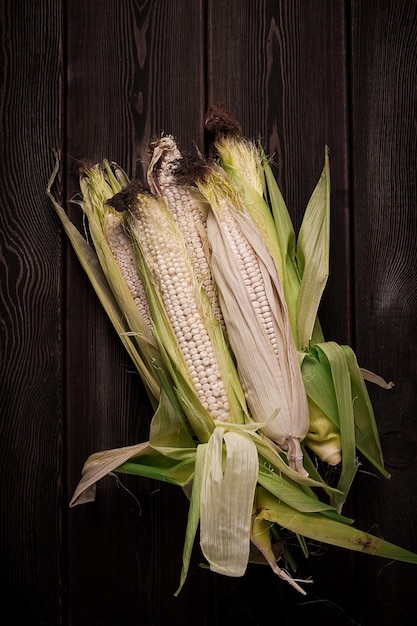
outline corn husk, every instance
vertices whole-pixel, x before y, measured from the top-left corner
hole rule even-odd
[[[87,218],[94,249],[78,231],[50,192],[58,163],[46,191],[82,265],[144,383],[154,411],[148,440],[135,446],[95,453],[87,460],[70,506],[95,499],[95,483],[106,475],[127,473],[165,481],[183,488],[190,500],[178,594],[186,581],[193,547],[200,527],[200,545],[211,570],[230,576],[243,576],[251,559],[251,542],[274,573],[304,594],[304,585],[276,563],[286,551],[273,551],[273,539],[283,530],[293,533],[306,557],[312,540],[416,564],[417,555],[355,528],[342,511],[359,466],[358,454],[362,454],[383,476],[390,476],[384,467],[376,421],[364,380],[370,380],[388,389],[393,385],[359,367],[352,349],[324,339],[317,314],[329,271],[330,174],[327,149],[322,173],[308,204],[298,238],[263,148],[234,133],[231,142],[225,132],[215,140],[222,168],[210,194],[200,186],[200,196],[204,191],[208,241],[211,247],[209,257],[228,325],[227,341],[199,279],[195,282],[202,314],[209,326],[231,398],[231,419],[224,422],[214,420],[198,399],[163,303],[152,258],[148,257],[133,223],[135,210],[128,204],[117,218],[130,230],[151,316],[151,327],[141,318],[106,239],[106,216],[116,217],[114,198],[129,186],[129,180],[119,166],[105,162],[85,169],[81,176],[82,208]],[[237,222],[261,260],[278,321],[285,330],[284,354],[291,346],[291,356],[284,370],[297,372],[293,382],[285,385],[291,402],[300,400],[294,417],[285,419],[285,402],[271,399],[276,386],[277,376],[267,377],[273,357],[261,340],[239,289],[238,274],[224,242],[216,194],[227,190]],[[135,201],[149,202],[169,237],[178,243],[178,254],[188,254],[186,244],[162,200],[139,193]],[[329,458],[330,443],[334,455],[340,447],[342,458],[337,485],[329,484],[311,454]],[[303,455],[303,466],[288,454],[288,439],[295,440]],[[255,389],[256,401],[248,401],[248,389]],[[254,366],[254,356],[264,352],[264,359]],[[240,352],[244,337],[246,348]]]

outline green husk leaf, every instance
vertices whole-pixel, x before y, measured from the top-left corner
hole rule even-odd
[[[268,461],[277,473],[282,473],[294,482],[307,488],[317,488],[322,489],[329,495],[339,492],[321,479],[314,479],[304,475],[292,469],[283,459],[276,446],[267,438],[254,432],[251,436],[252,436],[258,450],[258,454]]]
[[[334,508],[329,504],[322,502],[316,497],[312,491],[307,492],[297,484],[292,482],[285,476],[270,470],[264,464],[260,463],[258,479],[258,483],[279,499],[290,505],[297,510],[309,512],[316,511],[322,511]]]
[[[302,353],[302,370],[303,380],[307,395],[312,399],[332,422],[338,427],[340,426],[337,401],[330,366],[328,360],[324,355],[323,352],[319,352],[314,345],[307,354]]]
[[[319,513],[305,513],[297,511],[286,504],[279,501],[260,487],[258,493],[258,506],[261,510],[258,514],[261,518],[266,519],[305,537],[328,544],[372,555],[409,563],[417,564],[417,554],[402,548],[375,536],[343,523],[330,519]]]
[[[196,453],[194,449],[189,451],[189,457],[184,460],[179,462],[164,455],[155,450],[143,455],[133,458],[118,466],[114,471],[120,473],[136,475],[173,484],[182,487],[188,484],[192,479],[194,472],[195,457]]]
[[[272,213],[274,224],[274,230],[276,234],[281,258],[279,262],[276,261],[279,274],[282,282],[288,309],[293,336],[298,348],[297,315],[297,301],[300,288],[300,276],[298,272],[295,249],[296,249],[296,237],[292,222],[284,200],[269,163],[262,146],[259,146],[260,156],[263,165],[266,184],[266,200]]]
[[[47,194],[59,218],[77,256],[93,287],[104,309],[139,373],[142,379],[150,399],[155,407],[159,396],[159,387],[154,374],[150,370],[137,349],[137,345],[130,334],[130,329],[127,325],[117,300],[114,296],[96,254],[68,217],[64,210],[51,193],[51,188],[59,167],[59,163],[57,163],[49,181],[47,189]]]
[[[200,512],[201,494],[204,466],[205,466],[208,444],[199,444],[196,451],[194,476],[193,480],[187,524],[183,552],[183,562],[179,586],[174,595],[177,596],[180,592],[187,578],[192,551],[200,519]]]
[[[212,571],[234,577],[242,576],[246,570],[249,558],[253,505],[258,474],[258,456],[256,447],[251,437],[242,432],[226,431],[218,426],[209,440],[205,463],[201,490],[200,513],[200,545]],[[223,440],[225,444],[224,452]]]
[[[143,443],[121,448],[102,451],[93,454],[88,457],[84,464],[82,472],[82,477],[74,492],[69,506],[72,507],[79,504],[94,501],[96,489],[95,488],[96,483],[102,478],[113,471],[129,459],[152,453],[152,449],[148,441]]]
[[[296,254],[299,272],[302,278],[298,296],[297,313],[298,344],[301,350],[307,350],[311,340],[320,302],[327,280],[329,272],[330,207],[330,181],[328,151],[326,147],[325,156],[325,164],[320,178],[307,206],[297,240]]]
[[[196,444],[188,427],[184,419],[184,416],[178,403],[173,390],[162,369],[156,366],[158,376],[161,381],[161,390],[160,401],[151,423],[149,441],[154,449],[167,456],[178,459],[188,458],[190,451],[195,454]]]
[[[296,257],[295,253],[296,245],[296,237],[292,222],[285,202],[282,195],[262,146],[259,146],[260,155],[264,170],[266,185],[267,200],[269,201],[274,219],[275,228],[281,252],[281,263],[279,269],[284,286],[291,277],[294,285],[298,293],[299,279],[296,272]]]
[[[377,426],[373,409],[365,383],[355,355],[352,349],[348,346],[341,346],[345,356],[350,375],[351,385],[351,392],[353,400],[353,409],[355,420],[356,445],[358,449],[384,477],[389,478],[390,474],[385,470],[384,465],[382,451]]]
[[[351,388],[349,372],[344,352],[340,346],[334,342],[326,342],[316,346],[317,351],[323,353],[329,362],[335,393],[338,409],[340,433],[342,445],[342,468],[338,484],[338,489],[343,492],[343,496],[336,494],[332,500],[336,508],[340,512],[349,491],[355,475],[359,466],[356,456],[355,433],[355,425],[353,411],[353,400],[351,394]]]
[[[374,466],[384,476],[389,479],[390,475],[383,466],[383,461],[377,426],[372,406],[365,383],[354,353],[349,346],[341,346],[348,368],[350,380],[352,402],[355,426],[355,444],[357,448]],[[308,354],[303,356],[302,365],[303,380],[307,393],[312,399],[333,422],[336,426],[340,427],[339,410],[334,386],[329,361],[317,347],[313,347]]]

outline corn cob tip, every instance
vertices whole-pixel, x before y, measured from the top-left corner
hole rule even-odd
[[[161,157],[166,153],[172,153],[174,160],[180,158],[181,152],[176,139],[173,135],[169,134],[167,135],[162,135],[159,137],[154,138],[150,141],[147,152],[147,156],[150,162],[152,169],[160,167],[161,163]]]
[[[166,134],[162,133],[160,136],[152,137],[150,140],[148,150],[149,154],[151,154],[157,146],[166,145],[169,147],[173,146],[174,144],[177,145],[177,141],[172,134]]]
[[[338,450],[326,457],[326,463],[331,466],[335,466],[340,464],[342,462],[342,458],[340,450]]]
[[[196,154],[180,150],[174,135],[165,135],[152,140],[149,145],[148,152],[149,163],[147,173],[147,182],[150,189],[156,195],[164,195],[161,187],[168,187],[172,185],[185,186],[191,186],[195,184],[197,180],[204,179],[210,171],[210,162],[203,157],[198,149]]]
[[[316,441],[312,440],[308,434],[305,440],[305,443],[310,450],[324,463],[332,467],[339,465],[342,461],[341,444],[340,439],[336,440],[336,438],[326,439],[324,434],[322,440],[318,439]]]
[[[225,330],[224,322],[218,296],[211,273],[206,236],[206,210],[201,201],[201,197],[197,197],[195,189],[191,190],[191,184],[197,176],[196,169],[206,167],[204,160],[199,156],[183,155],[178,148],[174,138],[170,136],[155,141],[147,172],[147,181],[152,192],[163,199],[169,212],[184,238],[197,281],[204,289],[222,330]]]

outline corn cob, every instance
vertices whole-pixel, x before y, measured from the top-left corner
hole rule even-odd
[[[193,268],[184,240],[164,202],[133,184],[118,197],[117,204],[121,202],[129,210],[128,227],[136,247],[137,257],[144,277],[145,287],[154,323],[154,333],[162,354],[173,378],[180,386],[187,379],[196,403],[186,403],[184,411],[196,428],[196,433],[202,441],[208,440],[214,422],[244,421],[240,401],[236,399],[230,387],[231,358],[226,348],[221,330],[216,320],[204,290],[195,279]],[[203,419],[196,421],[196,414],[203,414]]]
[[[266,188],[264,170],[258,147],[251,141],[244,137],[239,126],[224,105],[216,104],[209,107],[206,116],[206,129],[213,134],[213,145],[221,166],[225,171],[231,183],[241,196],[246,207],[257,227],[261,233],[270,253],[273,258],[280,276],[289,309],[290,321],[296,344],[298,338],[295,306],[291,305],[299,287],[299,278],[294,261],[294,251],[289,249],[295,241],[295,235],[292,231],[291,241],[286,241],[282,244],[276,232],[276,227],[272,213],[266,201]]]
[[[151,157],[147,172],[147,181],[151,191],[164,199],[168,208],[184,238],[194,270],[196,280],[201,282],[213,309],[216,318],[224,331],[225,327],[217,292],[214,284],[208,259],[209,253],[207,244],[206,223],[206,216],[201,203],[187,186],[178,184],[175,173],[176,168],[183,158],[174,138],[169,135],[161,138],[153,142],[150,147]]]
[[[115,176],[107,161],[102,164],[85,167],[81,176],[80,183],[84,199],[84,209],[87,213],[92,236],[99,252],[107,244],[116,262],[137,307],[139,314],[138,319],[133,320],[131,310],[127,306],[125,313],[132,328],[150,343],[154,343],[152,339],[150,312],[137,262],[133,254],[132,243],[125,229],[123,216],[112,205],[112,201],[116,194],[121,191],[123,187],[119,182],[120,177],[124,174],[120,168],[115,167]],[[120,283],[119,276],[113,276],[108,256],[102,256],[102,264],[105,269],[109,281],[114,291],[123,299]],[[123,186],[127,186],[129,182],[125,174]],[[138,330],[138,320],[143,331]],[[98,243],[98,237],[100,237],[100,247]]]
[[[133,244],[126,231],[123,218],[119,213],[108,212],[104,218],[104,231],[111,250],[120,268],[122,274],[137,306],[151,334],[152,332],[152,324],[149,306],[146,296],[144,287],[135,256],[133,250]]]
[[[310,449],[320,460],[332,466],[337,465],[342,461],[341,450],[341,445],[340,430],[334,424],[310,397],[308,397],[309,412],[310,418],[310,423],[309,430],[305,439],[305,443]]]
[[[205,125],[206,130],[213,136],[213,147],[221,161],[222,166],[239,190],[245,192],[242,183],[262,196],[264,192],[263,169],[258,149],[254,143],[244,138],[241,127],[223,104],[214,104],[209,107],[206,114]]]
[[[280,219],[288,218],[286,224],[288,235],[284,236],[284,228],[277,237],[276,227],[271,210],[266,200],[266,189],[264,169],[260,152],[255,144],[243,137],[241,129],[224,105],[216,104],[209,107],[205,120],[206,129],[214,135],[213,143],[222,166],[232,183],[239,191],[251,216],[261,233],[270,253],[274,260],[282,282],[294,339],[299,350],[304,348],[299,344],[297,327],[298,309],[297,304],[301,281],[296,260],[295,235],[283,200],[276,184],[274,190],[282,208]],[[330,418],[309,398],[310,429],[305,442],[321,460],[333,466],[341,462],[341,445],[340,430]],[[316,341],[324,341],[318,319],[316,319],[315,336]]]
[[[196,179],[196,186],[212,207],[208,214],[207,227],[208,240],[212,248],[212,269],[219,291],[219,295],[230,343],[236,358],[237,365],[251,415],[255,421],[263,422],[262,431],[286,453],[291,467],[304,474],[300,442],[306,435],[309,423],[307,401],[288,317],[288,313],[280,280],[274,264],[261,235],[247,213],[239,198],[227,182],[222,171],[213,163],[207,176]]]
[[[104,163],[93,165],[85,165],[80,175],[80,186],[83,197],[81,205],[88,219],[89,229],[97,255],[109,285],[119,304],[124,319],[129,327],[129,333],[141,357],[140,373],[153,404],[157,402],[159,395],[159,384],[152,363],[158,355],[156,344],[151,332],[149,315],[146,310],[146,300],[143,295],[135,262],[132,258],[127,239],[123,233],[122,219],[110,205],[111,199],[130,183],[126,175],[116,164]],[[118,252],[121,236],[124,252]],[[132,275],[135,284],[132,291]],[[117,230],[119,235],[115,240]]]

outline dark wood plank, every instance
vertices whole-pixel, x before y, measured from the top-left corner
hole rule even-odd
[[[73,166],[83,157],[96,162],[104,157],[117,161],[129,174],[141,176],[149,140],[163,131],[177,136],[182,148],[191,149],[194,140],[201,144],[203,133],[202,9],[199,2],[188,1],[177,4],[164,1],[144,2],[81,2],[73,0],[68,4],[67,20],[68,70],[67,110],[68,132],[68,199],[78,188]],[[187,502],[180,490],[137,478],[124,476],[119,479],[132,495],[117,486],[111,477],[100,482],[96,503],[70,510],[69,519],[69,597],[70,623],[76,626],[96,624],[192,624],[204,591],[199,591],[200,570],[193,576],[179,599],[172,597],[179,581],[187,508]],[[82,464],[90,453],[147,440],[151,412],[142,387],[71,251],[68,257],[67,319],[68,479],[71,493],[80,477]],[[70,208],[71,214],[82,228],[79,211]]]
[[[300,577],[312,573],[316,584],[306,603],[262,566],[250,566],[242,580],[226,579],[199,568],[200,552],[196,549],[187,586],[175,600],[188,502],[178,489],[134,477],[107,478],[99,484],[97,502],[68,511],[67,504],[89,453],[146,439],[151,412],[142,387],[68,245],[65,299],[63,294],[61,230],[43,193],[53,164],[52,149],[62,149],[62,13],[60,1],[36,4],[21,0],[3,3],[0,13],[1,59],[0,109],[3,133],[0,148],[1,333],[2,539],[1,615],[6,622],[42,624],[193,624],[197,613],[201,624],[254,624],[276,615],[287,624],[298,624],[305,619],[364,625],[414,624],[417,618],[416,567],[374,559],[346,557],[346,551],[330,550],[300,562]],[[149,137],[163,131],[176,133],[183,147],[203,146],[202,120],[206,103],[221,100],[231,108],[249,136],[261,136],[267,151],[276,155],[278,178],[297,226],[321,169],[324,143],[330,145],[332,173],[332,272],[321,312],[327,338],[354,343],[361,363],[397,382],[391,393],[371,388],[391,482],[361,473],[354,510],[357,525],[416,551],[415,380],[416,227],[415,134],[416,2],[387,2],[375,9],[367,2],[313,2],[231,1],[226,5],[208,1],[206,29],[202,2],[132,1],[106,2],[70,0],[66,8],[66,198],[71,199],[77,191],[76,167],[80,159],[114,158],[132,175],[141,175]],[[353,202],[350,197],[348,121],[347,42],[351,42],[351,126]],[[70,206],[70,213],[82,229],[79,210]],[[66,396],[67,421],[64,433],[62,398]],[[63,444],[68,461],[66,490]],[[355,287],[353,310],[350,295],[352,282]],[[204,71],[204,41],[208,55]],[[347,36],[348,17],[353,27]]]
[[[223,3],[209,2],[208,41],[208,101],[224,102],[239,120],[246,135],[253,138],[261,137],[266,150],[275,158],[277,178],[297,230],[307,203],[322,170],[325,144],[330,147],[332,190],[331,273],[320,314],[326,338],[349,344],[351,337],[350,227],[349,198],[347,44],[348,29],[344,2],[318,2],[270,1],[254,2],[231,0],[225,12]],[[316,584],[310,589],[307,602],[274,578],[268,568],[251,566],[246,575],[255,590],[266,598],[265,617],[273,612],[273,606],[279,606],[279,615],[289,624],[299,624],[304,619],[328,621],[335,619],[340,623],[350,624],[355,615],[355,557],[346,551],[313,547],[312,553],[319,552],[305,563],[303,555],[298,555],[300,576],[313,576]],[[217,590],[220,598],[226,598],[223,589],[234,590],[243,614],[253,616],[246,623],[257,624],[252,599],[245,589],[246,581],[235,581],[231,584],[223,583]]]
[[[48,180],[54,165],[54,151],[62,148],[61,82],[62,60],[62,2],[45,0],[41,6],[22,0],[17,2],[2,2],[0,9],[0,64],[1,68],[0,95],[1,140],[0,145],[0,242],[1,388],[0,395],[1,417],[1,576],[0,613],[4,623],[62,624],[65,576],[63,521],[64,517],[63,450],[62,285],[62,245],[59,227],[45,193]]]
[[[417,407],[415,354],[417,342],[416,319],[417,285],[416,274],[417,196],[415,171],[416,155],[416,100],[415,79],[417,63],[417,2],[385,2],[375,11],[371,3],[354,0],[352,4],[352,72],[353,120],[352,131],[354,204],[356,340],[358,354],[363,364],[396,383],[392,391],[371,390],[379,425],[386,462],[393,475],[390,482],[363,475],[358,504],[360,526],[372,527],[386,539],[415,551],[417,547],[417,500],[414,486],[417,479],[415,444],[417,439],[416,412]],[[416,597],[417,569],[412,565],[389,564],[380,560],[362,559],[360,573],[362,594],[361,623],[384,625],[395,623],[414,624],[417,619],[417,601]]]
[[[318,5],[312,0],[274,2],[267,0],[255,3],[248,0],[231,0],[226,11],[223,4],[213,1],[209,3],[208,40],[209,50],[208,73],[208,98],[210,102],[224,102],[241,123],[245,134],[252,138],[261,138],[266,151],[275,158],[277,178],[297,230],[307,203],[322,171],[325,145],[329,145],[332,187],[331,272],[325,294],[321,317],[327,338],[346,343],[351,339],[350,277],[349,168],[347,156],[348,132],[348,117],[345,2],[328,0]]]

